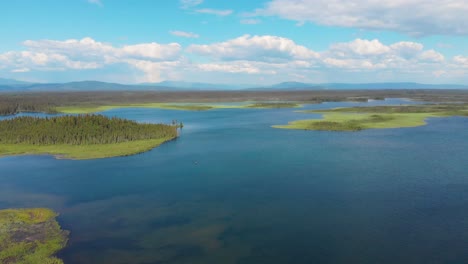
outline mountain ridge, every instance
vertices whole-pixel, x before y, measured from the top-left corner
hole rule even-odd
[[[177,91],[182,90],[186,91],[207,90],[286,90],[338,90],[367,89],[371,90],[380,89],[468,89],[468,85],[454,84],[426,84],[411,82],[388,82],[366,83],[319,83],[285,82],[266,86],[258,85],[238,85],[191,82],[167,81],[156,83],[125,84],[96,81],[78,81],[62,83],[34,83],[19,81],[12,79],[6,79],[0,78],[0,91],[6,92],[23,91],[109,91],[134,90],[157,91]]]

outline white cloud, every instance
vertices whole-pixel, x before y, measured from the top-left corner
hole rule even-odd
[[[425,62],[432,62],[436,63],[439,62],[443,62],[445,58],[444,57],[442,54],[436,51],[431,49],[432,50],[428,50],[421,53],[418,58],[422,61]]]
[[[203,0],[180,0],[180,4],[181,8],[186,9],[202,4],[205,1]]]
[[[391,49],[401,56],[405,58],[409,58],[413,57],[418,53],[422,51],[424,47],[422,44],[413,42],[402,41],[391,45],[390,46]]]
[[[115,47],[110,44],[96,41],[91,38],[87,37],[80,40],[75,39],[71,39],[63,41],[47,40],[42,40],[36,41],[28,40],[22,43],[32,51],[35,51],[50,54],[60,54],[65,55],[70,58],[74,58],[82,60],[95,60],[104,59],[105,62],[111,62],[122,59],[136,58],[150,60],[171,60],[175,59],[180,55],[181,47],[178,43],[160,44],[154,42],[150,43],[145,43],[133,45],[128,45],[121,47]]]
[[[102,0],[88,0],[89,3],[94,4],[101,6],[103,6],[102,2],[100,1]]]
[[[214,72],[240,73],[255,74],[259,73],[262,71],[261,70],[250,63],[248,62],[238,62],[234,63],[213,63],[201,64],[197,65],[197,68],[203,71]]]
[[[257,16],[278,16],[282,18],[302,22],[310,22],[328,26],[350,27],[373,30],[388,30],[400,32],[415,36],[428,35],[468,35],[468,2],[465,0],[395,0],[391,1],[369,0],[288,0],[272,0],[266,4],[264,8],[256,10],[252,15]]]
[[[356,39],[356,40],[349,42],[333,44],[328,51],[321,53],[324,63],[329,67],[334,67],[351,69],[356,70],[360,69],[364,70],[375,69],[396,69],[400,71],[411,70],[415,68],[421,68],[423,64],[434,63],[443,64],[445,59],[442,54],[434,50],[424,50],[424,46],[419,43],[406,41],[394,43],[390,45],[386,45],[382,43],[377,39],[371,40]]]
[[[212,60],[209,63],[195,64],[195,68],[207,72],[213,72],[269,76],[276,75],[293,77],[298,80],[310,80],[306,77],[327,73],[331,75],[336,80],[344,81],[338,76],[367,75],[371,80],[375,80],[376,76],[385,76],[389,78],[396,76],[425,76],[425,78],[444,78],[454,76],[447,69],[453,66],[447,62],[442,54],[432,49],[426,50],[421,43],[405,41],[388,44],[383,43],[377,39],[370,40],[364,39],[356,39],[352,41],[332,44],[326,51],[317,52],[300,45],[289,39],[275,36],[252,36],[246,35],[223,42],[203,45],[191,45],[186,51]],[[468,59],[460,55],[453,59],[453,63],[464,64]]]
[[[189,52],[222,60],[241,60],[264,61],[274,61],[300,59],[310,59],[319,57],[317,53],[303,46],[298,45],[293,41],[289,39],[275,36],[256,36],[244,35],[244,36],[224,42],[205,45],[191,45],[188,49]]]
[[[206,8],[204,9],[199,9],[195,10],[195,12],[205,14],[210,14],[220,16],[227,16],[232,14],[233,12],[233,10],[224,10],[212,9]]]
[[[154,42],[152,43],[147,43],[132,45],[128,45],[116,50],[118,55],[119,55],[123,58],[133,58],[145,60],[152,60],[159,61],[174,60],[178,58],[180,54],[181,48],[180,44],[176,43],[164,44],[159,44]]]
[[[171,34],[175,36],[189,38],[199,38],[199,35],[191,32],[177,31],[170,31],[170,35]]]
[[[11,70],[11,72],[16,73],[21,73],[28,72],[31,70],[28,68],[17,68],[19,69],[15,69]]]
[[[459,66],[463,67],[468,68],[468,56],[464,56],[458,55],[453,58],[453,62],[454,62]]]
[[[239,22],[242,24],[253,25],[261,23],[261,20],[259,19],[243,19]]]
[[[125,64],[135,68],[143,72],[147,76],[143,79],[153,81],[160,77],[164,70],[170,71],[171,62],[174,66],[182,58],[181,53],[181,46],[177,43],[162,44],[156,43],[145,43],[116,47],[110,44],[96,41],[91,38],[84,38],[80,40],[72,39],[63,41],[49,40],[42,40],[36,41],[28,40],[22,43],[28,50],[20,51],[12,51],[0,54],[0,63],[13,71],[18,71],[18,69],[25,69],[45,71],[81,70],[102,68],[108,65],[115,64]]]
[[[346,43],[340,43],[332,45],[331,50],[339,54],[348,55],[351,53],[359,56],[380,55],[389,52],[390,48],[384,45],[377,39],[371,40],[356,39],[354,41]]]
[[[312,81],[316,78],[332,78],[327,81],[342,81],[357,80],[356,76],[360,77],[359,81],[399,81],[405,75],[410,80],[426,82],[430,80],[463,80],[468,83],[468,56],[460,55],[447,59],[444,55],[434,49],[426,49],[421,43],[405,41],[393,43],[384,43],[377,39],[357,39],[347,42],[331,44],[328,49],[318,52],[296,43],[292,39],[276,36],[254,36],[246,35],[221,42],[202,45],[191,45],[185,49],[178,43],[161,44],[156,42],[121,46],[116,46],[109,43],[100,42],[90,38],[62,40],[28,40],[23,43],[23,50],[0,53],[0,68],[3,73],[20,72],[31,75],[38,71],[72,71],[102,69],[112,66],[121,67],[130,67],[129,79],[144,82],[157,82],[168,79],[180,79],[191,80],[188,76],[200,81],[208,81],[212,77],[214,82],[221,82],[230,78],[234,81],[263,79],[267,82],[284,81],[291,78],[295,80]],[[190,53],[198,56],[189,56],[194,62],[184,57],[184,53]],[[207,78],[202,80],[196,78]]]

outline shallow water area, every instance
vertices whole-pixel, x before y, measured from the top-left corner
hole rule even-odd
[[[0,208],[23,207],[50,207],[60,213],[59,221],[63,228],[71,231],[69,246],[58,255],[67,263],[243,263],[465,263],[468,259],[468,214],[466,210],[468,203],[468,119],[459,117],[428,119],[428,125],[414,128],[369,130],[357,132],[334,132],[273,129],[272,125],[308,118],[319,118],[320,114],[305,114],[294,111],[310,109],[416,103],[398,99],[364,103],[343,102],[306,105],[302,108],[282,109],[215,109],[207,111],[185,111],[143,108],[112,109],[101,113],[143,122],[168,123],[175,119],[185,123],[180,137],[148,152],[134,156],[82,161],[60,160],[44,155],[0,158]]]

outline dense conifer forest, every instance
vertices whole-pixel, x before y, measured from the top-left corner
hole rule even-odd
[[[0,143],[5,144],[26,144],[41,145],[64,144],[78,145],[101,144],[108,144],[133,141],[163,138],[172,138],[177,137],[177,129],[182,125],[174,121],[172,125],[158,124],[142,124],[129,120],[117,118],[109,118],[102,115],[82,115],[78,116],[64,116],[47,118],[29,117],[17,117],[0,121]]]

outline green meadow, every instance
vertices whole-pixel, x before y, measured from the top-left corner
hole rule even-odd
[[[56,107],[54,110],[60,113],[73,114],[83,114],[100,112],[113,109],[126,108],[150,108],[174,110],[193,111],[203,111],[217,109],[240,109],[247,108],[262,109],[285,108],[294,108],[301,107],[301,104],[281,102],[268,102],[248,103],[233,104],[216,104],[194,103],[155,103],[133,104],[107,105],[95,106],[84,105],[68,106]]]
[[[358,131],[368,129],[401,128],[422,126],[426,124],[425,119],[432,117],[468,116],[468,105],[464,104],[454,104],[452,105],[438,105],[384,106],[364,107],[338,108],[327,110],[314,110],[300,111],[304,113],[316,113],[323,114],[323,119],[315,119],[299,120],[290,122],[286,125],[275,125],[274,128],[289,129],[312,130],[341,131]]]
[[[52,155],[58,158],[80,160],[105,158],[121,156],[127,156],[146,152],[164,143],[173,139],[172,137],[168,137],[164,138],[133,141],[127,142],[107,144],[74,145],[63,144],[51,145],[18,144],[0,144],[0,156],[27,155],[37,154]]]

